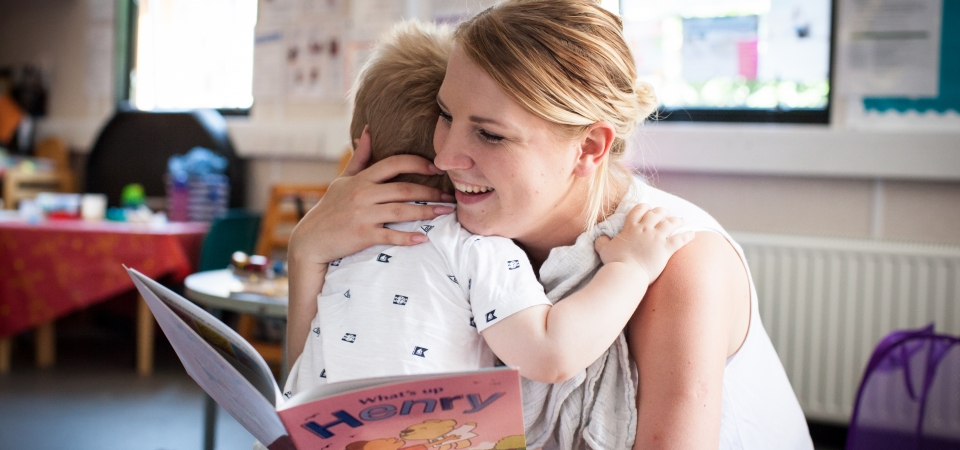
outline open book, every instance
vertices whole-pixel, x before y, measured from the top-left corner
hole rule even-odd
[[[133,269],[127,270],[189,374],[210,396],[256,438],[270,449],[393,450],[524,449],[522,408],[518,370],[509,368],[484,369],[472,372],[365,379],[324,385],[285,399],[265,361],[246,340],[206,311]]]

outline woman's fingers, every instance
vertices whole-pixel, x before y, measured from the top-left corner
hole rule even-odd
[[[454,209],[448,206],[426,205],[414,205],[403,203],[388,203],[372,206],[369,211],[368,221],[377,224],[402,222],[432,219],[440,215],[453,213]]]
[[[371,156],[371,145],[369,131],[369,125],[366,125],[360,139],[356,141],[356,147],[350,161],[348,163],[341,176],[353,176],[365,169]]]
[[[452,202],[454,197],[437,189],[413,183],[397,182],[391,183],[369,185],[367,193],[369,200],[374,203],[409,202],[413,201],[432,202]]]
[[[359,174],[372,182],[381,183],[385,182],[400,174],[407,173],[413,173],[427,175],[439,175],[445,173],[434,166],[428,159],[413,155],[396,155],[384,159],[374,164]]]
[[[398,246],[402,246],[415,245],[421,243],[426,242],[428,238],[425,234],[417,232],[404,232],[383,228],[377,232],[376,239],[377,243]]]

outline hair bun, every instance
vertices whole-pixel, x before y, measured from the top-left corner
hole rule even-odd
[[[634,88],[638,102],[638,117],[641,121],[647,118],[658,109],[658,101],[653,86],[649,83],[638,79],[635,81]]]

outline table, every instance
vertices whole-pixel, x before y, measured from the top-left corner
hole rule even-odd
[[[196,273],[188,276],[184,279],[186,297],[199,305],[204,307],[219,318],[226,311],[275,318],[286,318],[288,306],[288,299],[248,293],[238,293],[242,288],[242,283],[233,274],[231,270],[224,269]],[[214,450],[217,404],[207,394],[204,409],[204,450]],[[281,371],[286,371],[286,360],[281,365]],[[280,380],[282,388],[283,380]]]
[[[134,289],[134,284],[124,270],[123,265],[136,269],[154,279],[168,275],[176,282],[184,279],[196,265],[203,239],[208,229],[207,223],[170,223],[157,225],[112,222],[48,221],[33,225],[23,222],[0,222],[0,340],[0,374],[9,370],[11,337],[29,329],[37,329],[37,364],[41,367],[53,366],[55,359],[53,322],[58,318]],[[141,297],[138,305],[137,322],[137,370],[142,375],[152,374],[154,319]]]
[[[232,273],[230,269],[223,269],[195,273],[188,276],[184,279],[185,291],[185,296],[192,301],[209,309],[256,315],[274,318],[286,318],[288,306],[287,298],[265,296],[256,294],[236,293],[242,289],[242,284]]]

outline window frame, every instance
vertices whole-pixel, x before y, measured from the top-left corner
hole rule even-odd
[[[117,7],[116,32],[117,46],[115,54],[116,85],[115,90],[116,105],[118,109],[123,108],[131,108],[139,110],[134,104],[132,96],[132,86],[131,79],[136,58],[139,6],[139,0],[120,0]],[[213,108],[225,117],[249,117],[252,109],[256,103],[255,97],[253,103],[249,108]]]
[[[830,28],[831,32],[828,56],[829,60],[827,78],[829,86],[826,104],[823,109],[814,109],[802,108],[790,109],[774,108],[770,109],[744,108],[667,108],[661,106],[651,117],[656,120],[662,122],[730,123],[767,123],[790,124],[812,124],[829,125],[831,121],[831,115],[834,103],[835,60],[838,19],[837,14],[839,0],[830,0]],[[620,12],[622,13],[624,0],[620,0]]]

